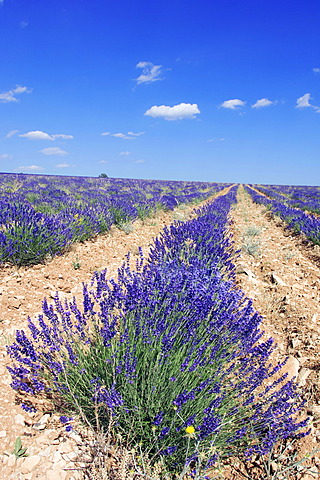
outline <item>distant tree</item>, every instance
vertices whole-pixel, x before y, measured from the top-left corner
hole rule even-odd
[[[99,176],[99,178],[108,178],[108,175],[105,173],[101,173]]]

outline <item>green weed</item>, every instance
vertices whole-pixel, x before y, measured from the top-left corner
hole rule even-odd
[[[13,454],[14,454],[17,459],[23,457],[25,457],[30,456],[26,453],[27,449],[27,448],[22,446],[22,442],[20,437],[17,437],[17,438],[14,445],[14,449],[12,453]]]

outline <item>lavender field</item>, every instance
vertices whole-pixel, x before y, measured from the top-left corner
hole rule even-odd
[[[249,185],[247,189],[255,203],[265,205],[273,214],[278,216],[286,222],[289,229],[298,234],[303,233],[307,239],[315,244],[320,245],[320,187],[307,187],[303,186],[299,187],[285,186],[271,186]]]
[[[82,418],[96,431],[103,432],[111,442],[117,435],[128,449],[140,448],[140,469],[145,461],[156,478],[208,478],[208,472],[231,457],[240,456],[245,460],[269,455],[276,444],[308,435],[308,419],[296,415],[302,411],[304,402],[294,380],[284,371],[286,360],[274,365],[271,359],[276,347],[273,339],[263,337],[262,318],[249,298],[236,286],[235,251],[229,231],[231,209],[236,206],[238,186],[207,183],[167,182],[112,179],[42,177],[5,175],[2,184],[2,259],[19,265],[18,254],[9,256],[19,242],[26,248],[25,232],[40,245],[51,235],[62,242],[54,253],[62,253],[68,242],[81,241],[108,229],[112,223],[128,222],[161,208],[171,209],[182,203],[200,201],[220,192],[216,198],[196,211],[196,217],[188,221],[176,221],[164,230],[154,242],[149,257],[145,259],[141,250],[136,271],[125,264],[119,269],[117,280],[109,280],[106,271],[95,272],[90,284],[84,284],[82,301],[63,300],[56,294],[53,305],[44,299],[41,316],[28,322],[28,330],[17,330],[15,341],[6,348],[14,364],[8,368],[13,380],[11,385],[20,395],[24,411],[36,412],[41,398],[52,399],[68,432],[72,430],[75,422]],[[255,201],[260,198],[256,190],[248,186],[248,190]],[[264,204],[274,206],[273,200],[262,196]],[[41,262],[46,249],[41,256],[25,263]],[[300,211],[294,208],[297,219]]]
[[[122,227],[137,218],[144,219],[153,215],[159,210],[171,210],[178,205],[199,202],[224,188],[225,184],[193,182],[136,180],[80,177],[67,177],[15,174],[0,174],[0,263],[7,262],[18,265],[27,265],[40,263],[64,252],[75,242],[82,242],[109,230],[112,224]]]

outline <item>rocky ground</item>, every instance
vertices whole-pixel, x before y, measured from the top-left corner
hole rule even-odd
[[[146,255],[153,239],[166,224],[170,224],[175,219],[186,219],[193,215],[191,207],[184,207],[169,213],[163,213],[145,223],[138,221],[124,232],[114,227],[109,233],[86,243],[77,245],[67,254],[53,259],[46,264],[28,268],[2,267],[0,271],[0,382],[1,386],[0,419],[0,480],[73,480],[83,479],[83,472],[90,459],[77,430],[67,433],[59,422],[59,412],[53,412],[44,404],[42,409],[35,414],[27,414],[16,403],[15,395],[9,384],[11,380],[6,368],[9,362],[4,346],[13,340],[16,329],[25,328],[28,314],[32,317],[40,313],[43,297],[52,298],[57,290],[63,296],[81,298],[82,282],[89,282],[94,271],[107,268],[109,277],[115,277],[129,250],[134,265],[140,245]],[[254,300],[254,305],[264,318],[263,329],[276,340],[277,344],[274,361],[278,361],[289,355],[289,360],[286,368],[291,376],[296,376],[299,387],[307,401],[307,410],[312,419],[312,433],[289,450],[291,457],[296,449],[302,456],[320,447],[320,359],[319,355],[320,309],[320,248],[311,247],[299,237],[290,235],[281,221],[270,217],[263,206],[255,205],[240,187],[238,204],[232,209],[230,230],[235,242],[235,249],[240,250],[240,254],[236,259],[238,285]],[[258,460],[247,467],[234,460],[233,465],[222,470],[220,479],[254,478],[281,478],[282,461],[274,460],[270,471],[273,476],[268,477]],[[309,458],[310,473],[295,474],[294,478],[308,480],[319,478],[320,451]],[[17,458],[13,453],[15,441],[19,436],[29,456]]]

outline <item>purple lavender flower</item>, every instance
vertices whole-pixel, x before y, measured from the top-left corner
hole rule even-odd
[[[73,420],[73,418],[71,417],[66,416],[62,415],[64,416],[60,416],[60,422],[64,424],[65,424]]]
[[[164,414],[164,412],[162,411],[158,413],[155,417],[153,421],[153,424],[157,426],[159,426],[163,420]]]

